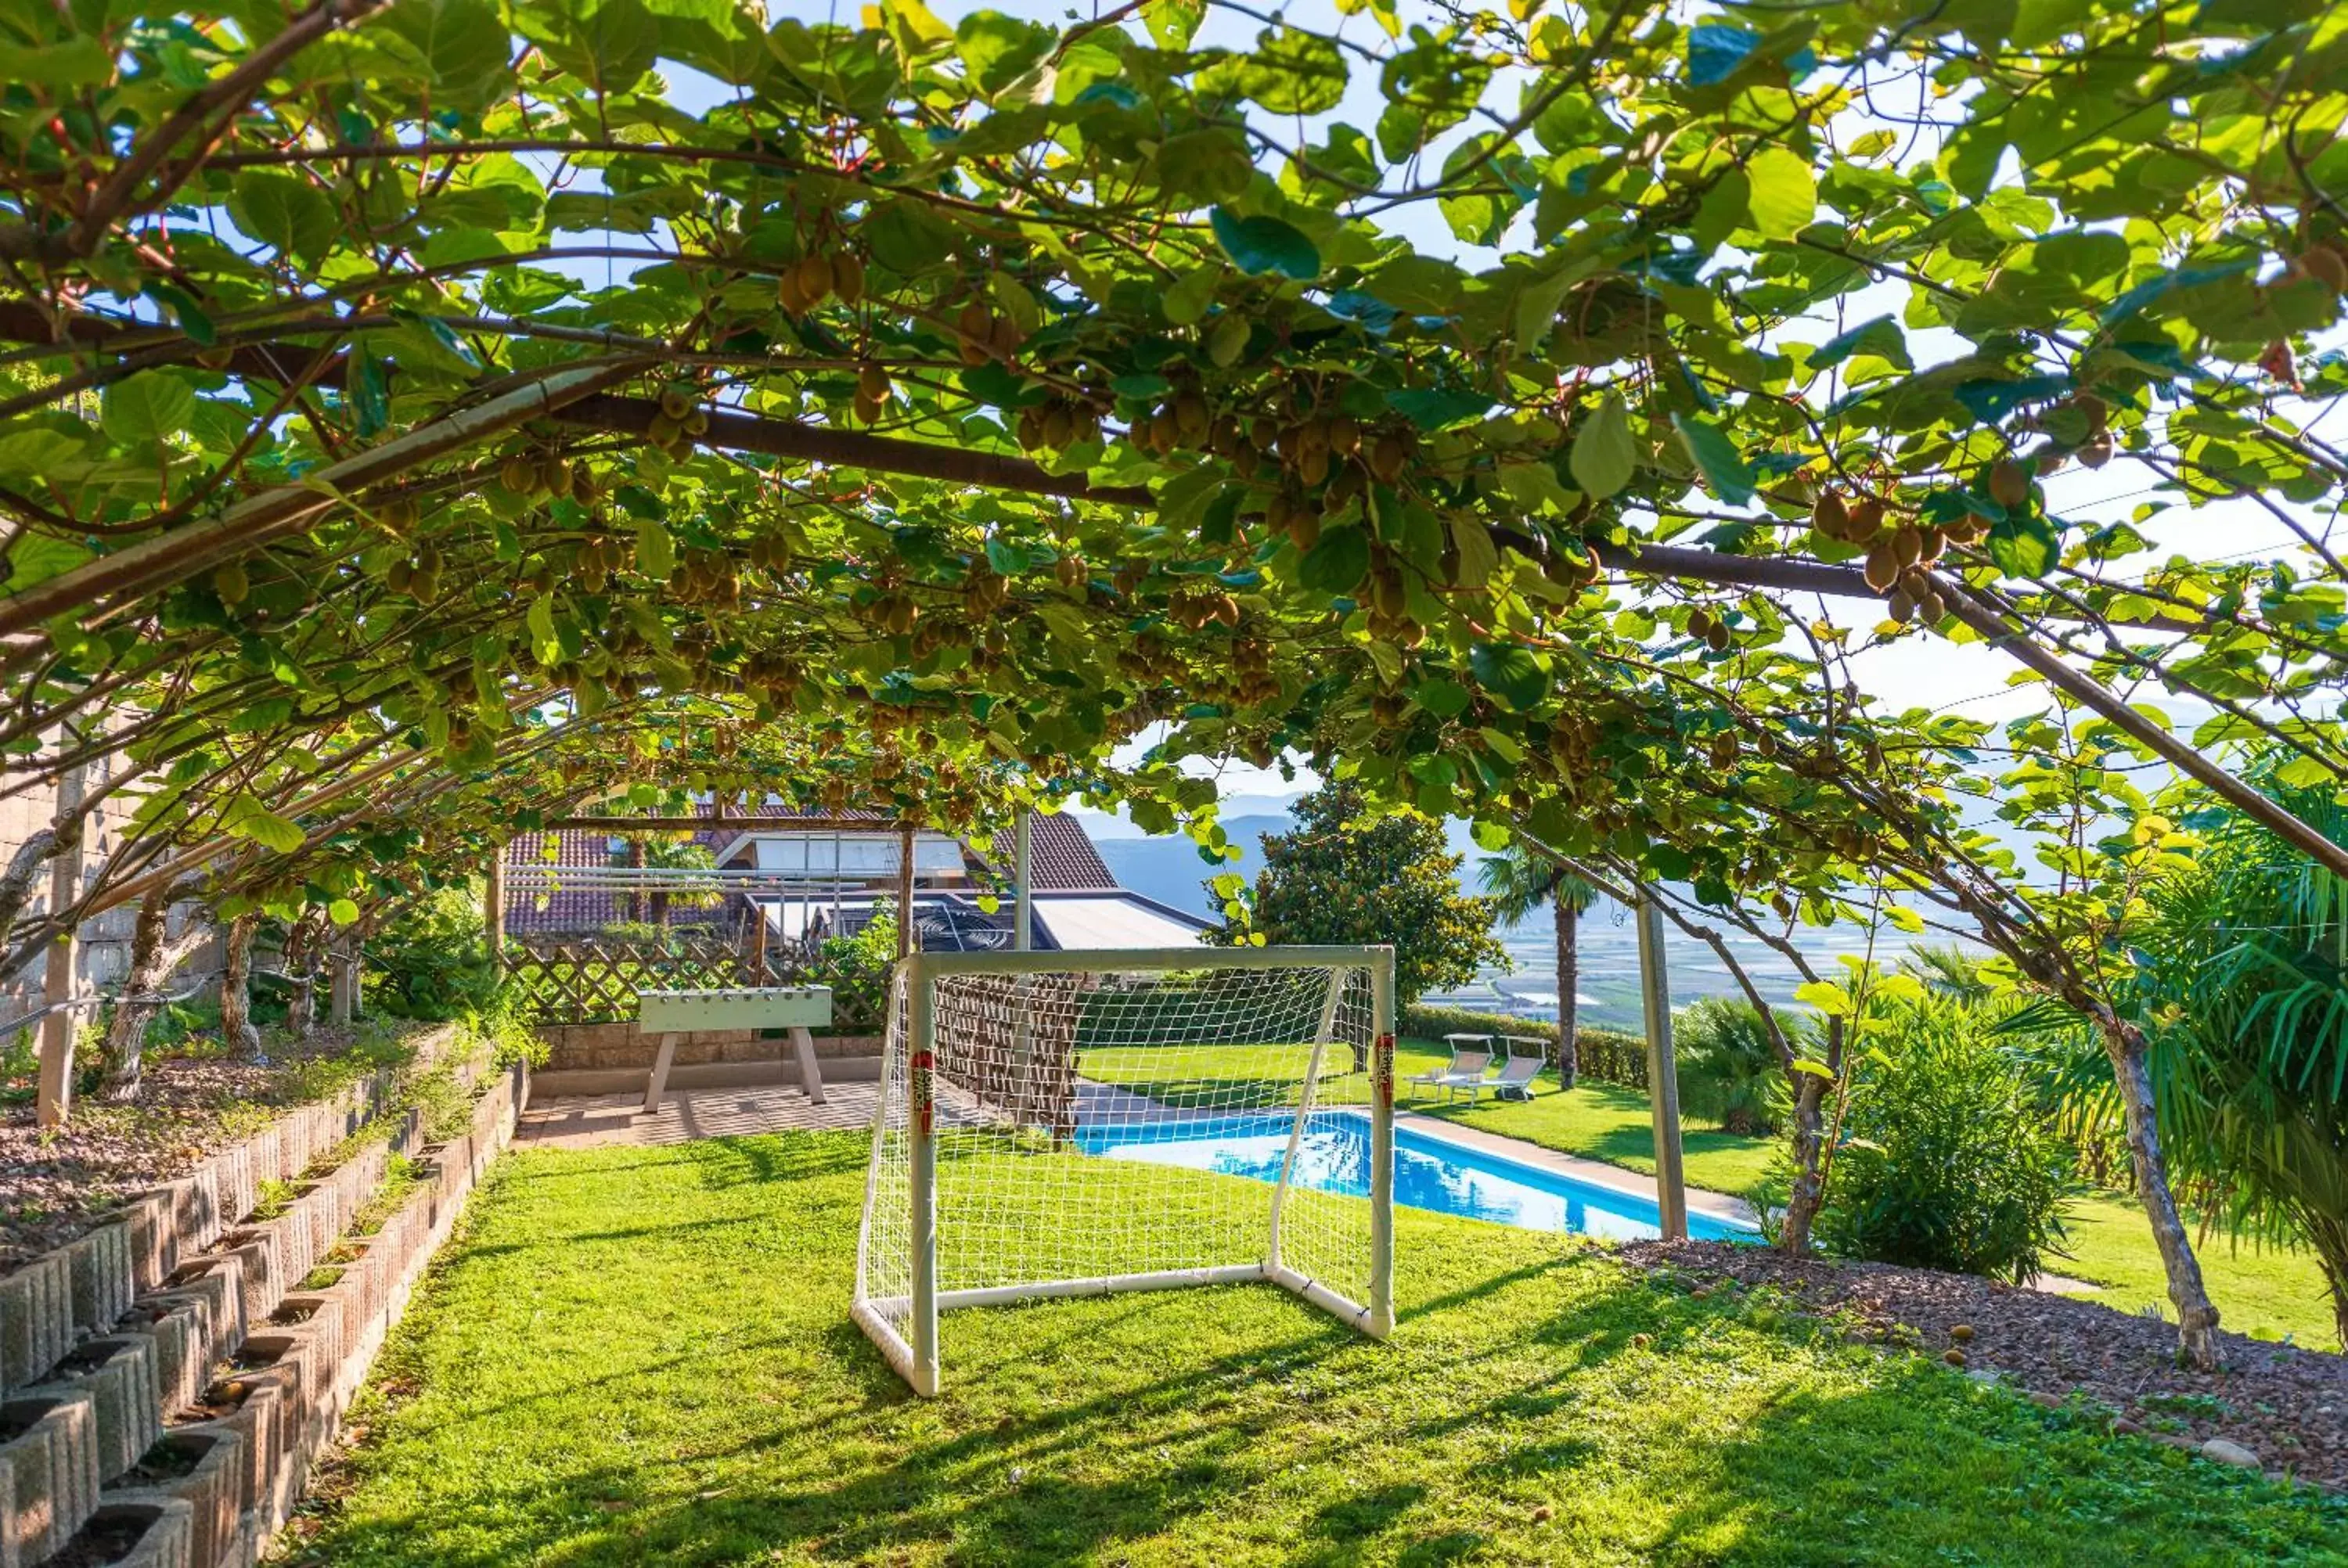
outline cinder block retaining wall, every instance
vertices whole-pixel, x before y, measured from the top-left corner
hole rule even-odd
[[[631,1022],[540,1026],[537,1032],[549,1048],[548,1060],[533,1072],[534,1091],[541,1096],[617,1093],[644,1090],[661,1037],[642,1032]],[[798,1071],[789,1038],[767,1039],[749,1030],[688,1031],[679,1039],[669,1081],[676,1089],[798,1081]],[[843,1081],[877,1080],[882,1040],[876,1035],[815,1035],[814,1045],[824,1077]]]
[[[440,1145],[427,1145],[414,1112],[326,1174],[304,1184],[272,1218],[253,1219],[257,1183],[296,1181],[317,1158],[379,1115],[395,1085],[389,1073],[288,1117],[137,1203],[119,1219],[0,1281],[0,1568],[35,1568],[78,1541],[142,1568],[219,1568],[252,1563],[299,1497],[311,1460],[335,1436],[344,1408],[484,1168],[506,1144],[530,1090],[526,1067],[493,1073],[468,1062],[458,1075],[480,1091],[468,1132]],[[419,1164],[422,1177],[371,1234],[352,1230],[397,1153]],[[447,1030],[418,1052],[427,1061],[449,1047]],[[314,1291],[294,1289],[317,1270]]]

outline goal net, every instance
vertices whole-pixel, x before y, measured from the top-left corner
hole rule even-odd
[[[854,1317],[918,1392],[938,1390],[940,1311],[1049,1296],[1251,1281],[1279,1284],[1377,1338],[1391,1331],[1392,949],[1367,947],[913,954],[896,967],[860,1245]]]

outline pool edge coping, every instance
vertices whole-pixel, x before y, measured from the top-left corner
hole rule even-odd
[[[1445,1143],[1531,1170],[1566,1177],[1659,1207],[1661,1196],[1656,1180],[1612,1163],[1559,1151],[1525,1140],[1433,1118],[1398,1106],[1395,1112],[1395,1123],[1433,1142]],[[1759,1214],[1749,1204],[1733,1195],[1688,1185],[1684,1190],[1689,1211],[1720,1222],[1757,1230]]]

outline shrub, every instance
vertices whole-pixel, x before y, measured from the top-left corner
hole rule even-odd
[[[2065,1146],[2044,1110],[2033,1073],[1996,1039],[1994,1008],[1930,996],[1900,1007],[1890,1028],[1862,1058],[1852,1077],[1851,1098],[1815,1233],[1828,1251],[1870,1260],[2022,1280],[2034,1274],[2062,1237]]]
[[[827,938],[822,944],[820,975],[813,977],[833,987],[835,1020],[870,1017],[886,1020],[890,976],[897,956],[898,936],[895,904],[891,899],[876,900],[870,917],[862,928],[853,935]]]
[[[436,1021],[460,1018],[491,1006],[499,985],[489,954],[479,906],[468,890],[451,887],[438,890],[413,904],[367,938],[368,1005],[392,1016]]]
[[[1680,1010],[1673,1024],[1683,1117],[1714,1122],[1725,1131],[1744,1135],[1776,1134],[1788,1106],[1784,1074],[1757,1009],[1748,1002],[1715,997],[1703,999]]]

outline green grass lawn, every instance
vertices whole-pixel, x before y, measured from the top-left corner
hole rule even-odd
[[[1381,1347],[1268,1286],[1179,1291],[949,1314],[944,1326],[949,1392],[927,1402],[910,1396],[847,1318],[867,1143],[860,1135],[805,1134],[506,1157],[388,1346],[352,1419],[365,1433],[289,1557],[349,1565],[891,1563],[1823,1564],[2342,1563],[2348,1504],[2122,1438],[1910,1357],[1881,1358],[1751,1300],[1694,1299],[1632,1279],[1605,1252],[1561,1238],[1404,1211],[1398,1217],[1400,1328]]]
[[[1568,1093],[1544,1076],[1530,1102],[1445,1106],[1439,1097],[1414,1107],[1426,1113],[1651,1174],[1654,1167],[1650,1102],[1640,1091],[1585,1081]],[[2322,1276],[2312,1254],[2302,1248],[2257,1247],[2214,1233],[2197,1246],[2209,1287],[2227,1328],[2327,1349],[2340,1348],[2332,1307]],[[2127,1312],[2168,1305],[2164,1275],[2143,1210],[2128,1194],[2090,1189],[2075,1196],[2066,1219],[2066,1256],[2050,1260],[2054,1271],[2101,1286],[2088,1297]],[[1683,1132],[1686,1180],[1694,1185],[1742,1196],[1749,1193],[1770,1164],[1773,1143],[1688,1123]]]
[[[1550,1075],[1539,1078],[1529,1102],[1502,1102],[1485,1095],[1476,1104],[1408,1089],[1408,1077],[1447,1064],[1447,1051],[1436,1042],[1406,1039],[1396,1048],[1400,1103],[1417,1112],[1653,1175],[1654,1168],[1650,1102],[1640,1091],[1586,1081],[1564,1092]],[[1133,1088],[1171,1106],[1292,1103],[1307,1059],[1308,1046],[1130,1048],[1086,1054],[1085,1076]],[[2209,1286],[2228,1328],[2325,1348],[2339,1348],[2330,1298],[2316,1262],[2305,1249],[2259,1247],[2213,1234],[2198,1247]],[[2066,1223],[2068,1256],[2054,1260],[2054,1270],[2099,1286],[2089,1297],[2128,1312],[2168,1305],[2163,1273],[2142,1212],[2127,1194],[2090,1190],[2075,1196]],[[1770,1166],[1773,1144],[1692,1122],[1682,1128],[1685,1176],[1691,1185],[1741,1197],[1750,1194]],[[1350,1056],[1335,1051],[1323,1068],[1333,1077],[1348,1071]]]

